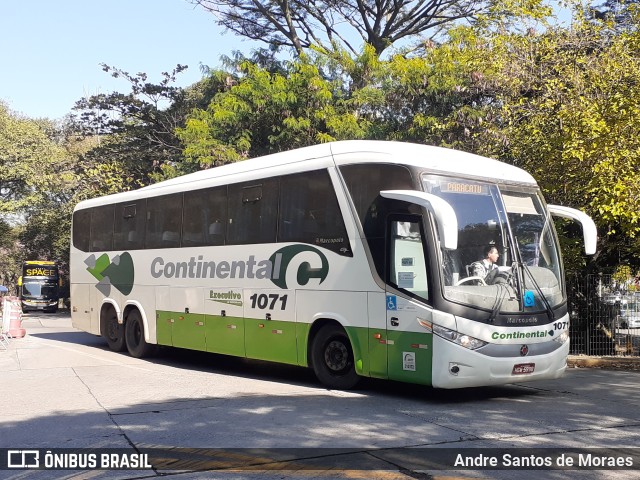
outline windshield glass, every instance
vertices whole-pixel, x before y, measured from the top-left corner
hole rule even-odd
[[[52,282],[28,282],[23,284],[23,291],[22,293],[25,298],[54,298],[57,293],[57,287],[56,283]]]
[[[560,279],[561,270],[555,233],[537,190],[531,188],[499,187],[493,184],[429,175],[423,175],[424,190],[448,201],[456,213],[458,224],[458,247],[455,251],[442,249],[442,266],[445,296],[453,301],[504,313],[544,311],[549,306],[556,306],[565,299]]]

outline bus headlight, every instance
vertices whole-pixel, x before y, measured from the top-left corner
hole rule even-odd
[[[555,341],[561,344],[563,344],[569,340],[569,332],[568,330],[564,330],[560,335],[553,339]]]
[[[466,348],[473,350],[477,349],[487,344],[487,342],[481,340],[467,335],[463,335],[459,337],[459,338],[457,343]]]
[[[465,334],[461,334],[458,332],[432,323],[426,320],[417,317],[417,321],[421,326],[442,338],[468,349],[473,350],[480,348],[489,343],[473,337]]]

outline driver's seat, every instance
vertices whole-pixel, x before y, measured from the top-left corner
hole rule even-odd
[[[475,277],[475,279],[468,282],[467,281],[467,285],[483,285],[484,283],[481,278],[481,277],[474,276],[474,265],[478,264],[479,262],[475,261],[477,262],[472,262],[471,264],[465,265],[466,273],[466,278],[473,277]]]
[[[479,262],[475,261],[477,262],[472,262],[472,263],[465,266],[466,269],[467,277],[473,276],[474,266],[475,265],[479,263]]]

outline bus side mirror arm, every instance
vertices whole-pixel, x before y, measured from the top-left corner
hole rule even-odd
[[[551,214],[559,217],[571,219],[580,223],[582,227],[584,240],[584,247],[586,255],[592,255],[596,253],[597,235],[597,231],[594,221],[586,214],[579,210],[568,207],[555,205],[548,205],[548,208]]]
[[[429,193],[425,192],[409,190],[388,190],[380,192],[380,195],[385,198],[397,200],[415,204],[425,208],[432,213],[436,221],[441,238],[440,239],[445,249],[453,250],[457,249],[458,235],[458,224],[455,212],[449,203],[439,197]]]

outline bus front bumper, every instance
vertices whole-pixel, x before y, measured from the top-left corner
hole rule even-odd
[[[517,383],[548,379],[555,379],[561,377],[566,369],[569,350],[569,340],[551,352],[543,355],[512,357],[490,357],[481,353],[461,347],[434,335],[433,348],[433,366],[432,385],[437,388],[459,388]]]
[[[58,300],[22,300],[22,308],[23,312],[31,310],[50,310],[58,308]]]

